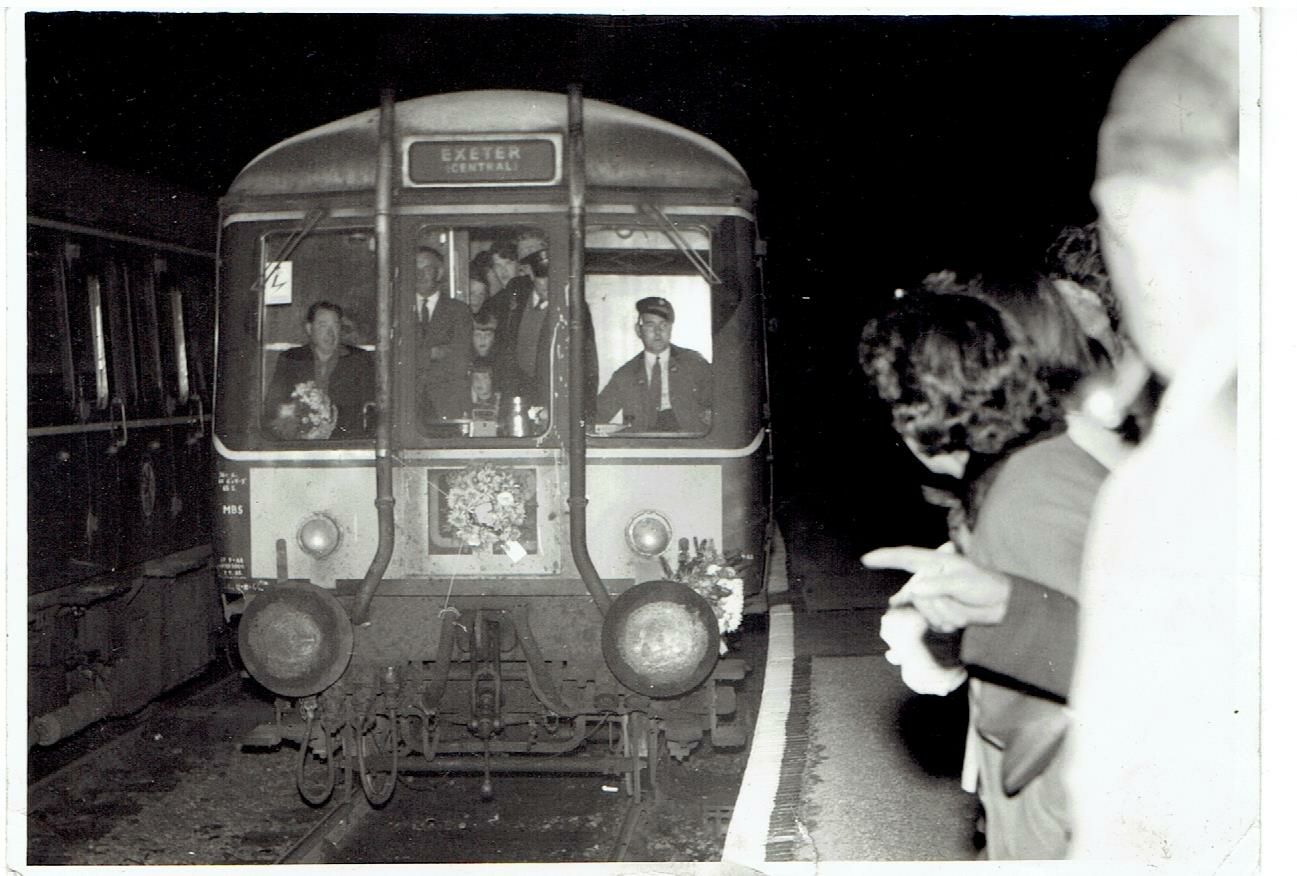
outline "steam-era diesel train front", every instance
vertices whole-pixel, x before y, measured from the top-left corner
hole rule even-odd
[[[708,733],[716,746],[743,745],[746,735],[733,714],[742,661],[720,658],[726,633],[741,623],[743,601],[763,586],[770,519],[762,304],[755,272],[754,194],[741,167],[724,150],[697,134],[625,109],[571,95],[497,91],[448,94],[394,103],[314,129],[272,147],[245,168],[223,199],[216,410],[218,566],[226,593],[243,604],[239,649],[252,676],[281,698],[275,721],[257,730],[261,744],[300,743],[299,789],[313,803],[331,794],[338,765],[357,768],[371,802],[386,800],[400,771],[592,771],[626,775],[635,794],[663,744],[682,757]]]

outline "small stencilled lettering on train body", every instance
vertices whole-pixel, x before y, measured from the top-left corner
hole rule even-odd
[[[217,567],[218,572],[224,575],[231,576],[241,576],[246,574],[246,562],[245,558],[237,556],[222,556],[218,558]]]
[[[248,480],[246,473],[241,473],[233,471],[219,470],[217,479],[219,489],[223,492],[234,492],[242,488],[247,486]]]

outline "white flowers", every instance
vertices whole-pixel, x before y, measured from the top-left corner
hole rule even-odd
[[[482,464],[469,467],[452,476],[447,499],[449,510],[447,521],[454,529],[456,536],[466,544],[484,553],[490,553],[497,543],[517,542],[521,535],[521,526],[526,518],[522,487],[512,473],[489,464]]]
[[[686,584],[705,599],[712,608],[717,618],[719,630],[722,635],[737,630],[742,621],[744,600],[744,580],[731,566],[727,565],[711,540],[693,541],[693,555],[689,554],[689,541],[683,538],[678,567],[673,573],[668,562],[663,557],[662,564],[670,579]],[[723,639],[720,648],[722,655],[728,650]]]
[[[332,434],[337,422],[337,410],[328,397],[312,380],[296,384],[291,393],[289,402],[280,405],[277,418],[272,426],[273,431],[283,439],[326,439]]]

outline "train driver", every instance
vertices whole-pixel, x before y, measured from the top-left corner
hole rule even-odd
[[[675,308],[664,297],[652,296],[637,300],[638,319],[634,329],[643,346],[643,351],[617,369],[597,398],[597,421],[607,423],[620,411],[629,432],[706,432],[712,421],[712,381],[710,364],[699,352],[671,344]]]
[[[357,437],[364,434],[364,408],[374,397],[373,367],[371,354],[366,350],[341,342],[344,315],[341,306],[321,299],[309,307],[304,325],[308,343],[279,353],[266,396],[266,414],[272,433],[283,439],[312,439]]]

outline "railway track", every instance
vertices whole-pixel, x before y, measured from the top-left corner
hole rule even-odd
[[[70,773],[90,768],[96,758],[105,758],[137,739],[153,716],[162,708],[179,707],[210,695],[215,696],[234,687],[240,678],[229,664],[217,660],[204,674],[153,702],[132,715],[94,725],[52,748],[32,748],[28,754],[28,794],[38,793],[47,786],[64,778]]]
[[[329,807],[327,812],[295,843],[276,860],[276,864],[326,864],[355,863],[347,859],[346,851],[348,845],[373,813],[357,785],[348,799]],[[623,803],[611,853],[606,860],[617,862],[625,861],[636,840],[643,840],[637,835],[655,808],[655,801],[646,797],[642,801],[628,800]]]
[[[299,751],[291,746],[256,752],[238,750],[238,743],[270,712],[270,700],[259,687],[234,672],[158,701],[111,738],[39,775],[33,771],[29,787],[27,863],[34,865],[104,866],[201,864],[352,863],[698,861],[719,860],[724,838],[720,814],[734,803],[748,752],[699,751],[682,763],[666,762],[659,771],[664,801],[655,807],[650,794],[635,804],[622,780],[570,774],[540,775],[493,774],[494,797],[483,801],[480,774],[464,773],[404,775],[391,802],[373,810],[357,785],[350,798],[324,810],[307,806],[299,797],[292,779]],[[740,698],[755,715],[759,671]]]

